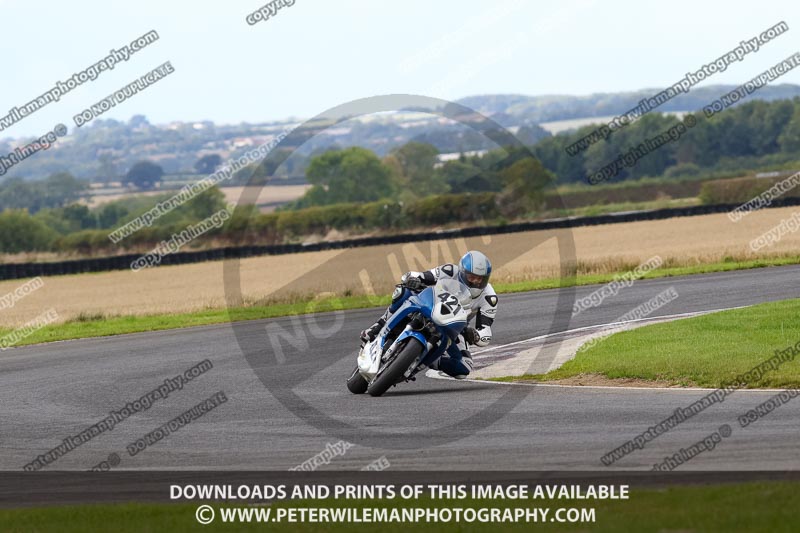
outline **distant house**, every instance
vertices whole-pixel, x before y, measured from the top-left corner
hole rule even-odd
[[[485,150],[477,150],[462,152],[458,152],[442,154],[437,154],[437,163],[433,166],[436,168],[440,168],[445,162],[451,161],[458,160],[462,155],[466,157],[481,156],[485,155],[489,151],[484,149]]]

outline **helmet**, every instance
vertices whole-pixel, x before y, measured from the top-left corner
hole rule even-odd
[[[476,298],[481,294],[488,284],[492,268],[490,261],[484,254],[478,251],[468,251],[461,259],[459,265],[459,280],[468,287],[472,297]]]

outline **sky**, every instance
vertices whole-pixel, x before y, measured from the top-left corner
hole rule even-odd
[[[789,31],[701,84],[741,84],[800,49],[800,2],[761,0],[757,2],[680,0],[670,2],[578,0],[554,1],[438,1],[297,0],[268,19],[250,26],[245,17],[266,4],[260,0],[239,0],[235,2],[144,0],[133,2],[0,0],[3,81],[0,85],[0,117],[106,56],[111,48],[119,48],[151,30],[159,32],[159,40],[51,104],[0,132],[0,138],[43,134],[61,122],[74,131],[73,116],[168,60],[175,72],[104,114],[102,118],[127,119],[141,113],[152,123],[210,120],[225,124],[311,117],[350,100],[384,94],[418,94],[451,100],[478,94],[585,94],[665,87],[782,20],[789,24]],[[800,84],[800,67],[781,78],[779,82]]]

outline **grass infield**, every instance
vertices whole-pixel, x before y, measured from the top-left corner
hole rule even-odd
[[[540,531],[581,532],[654,532],[677,531],[730,532],[794,532],[800,530],[800,484],[796,482],[755,482],[747,483],[703,486],[681,486],[658,489],[632,489],[628,500],[492,500],[405,500],[398,506],[427,508],[440,507],[551,508],[545,523],[494,524],[490,523],[367,523],[363,524],[253,523],[220,523],[219,507],[235,507],[231,504],[213,504],[217,517],[210,525],[199,525],[194,518],[198,504],[127,504],[15,509],[0,509],[0,521],[3,531],[16,533],[43,532],[83,533],[87,531],[114,531],[119,533],[149,531],[169,531],[176,533],[195,531],[215,532],[272,531],[310,532],[315,531],[357,531],[385,533],[411,531],[530,531],[532,527]],[[274,505],[292,507],[398,507],[397,500],[330,500],[286,502]],[[559,507],[595,508],[595,523],[557,523],[548,521]]]
[[[558,380],[584,375],[600,375],[613,379],[635,379],[664,381],[674,385],[707,387],[716,388],[755,367],[773,356],[776,350],[785,350],[800,341],[800,299],[791,299],[646,326],[631,330],[615,333],[586,348],[582,347],[574,358],[559,368],[546,374],[526,375],[516,380]],[[747,388],[787,388],[800,386],[800,358],[786,362],[763,375],[760,379],[747,384]]]

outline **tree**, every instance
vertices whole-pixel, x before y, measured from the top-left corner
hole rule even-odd
[[[87,182],[78,180],[71,174],[67,172],[59,172],[51,175],[44,181],[44,207],[61,207],[73,203],[82,197],[86,196],[86,192],[88,188]]]
[[[161,182],[164,173],[162,168],[158,165],[150,161],[144,161],[136,162],[123,179],[123,185],[127,185],[131,184],[140,189],[147,190],[154,188],[156,184]]]
[[[180,207],[180,211],[198,221],[208,217],[226,207],[225,196],[218,187],[214,186],[194,197],[185,204]]]
[[[545,138],[550,136],[549,132],[536,124],[527,124],[529,125],[524,125],[519,128],[515,135],[524,145],[532,145]]]
[[[492,185],[481,175],[482,169],[470,163],[460,160],[453,160],[445,163],[438,171],[441,175],[448,185],[452,192],[457,193],[488,191],[493,189]]]
[[[107,184],[116,180],[117,176],[117,171],[113,156],[108,153],[104,153],[98,156],[98,162],[99,164],[97,177],[99,182]]]
[[[0,214],[0,252],[7,253],[16,253],[26,251],[46,250],[50,249],[58,234],[42,222],[34,218],[25,210],[6,210]]]
[[[504,216],[518,216],[537,208],[543,202],[543,189],[554,181],[553,177],[538,160],[532,157],[528,157],[517,161],[509,167],[503,169],[500,173],[506,185],[497,199]]]
[[[396,189],[389,170],[373,152],[357,146],[340,150],[328,151],[312,159],[307,172],[307,179],[312,186],[298,203],[298,206],[315,205],[324,205],[349,202],[369,202],[393,196]]]
[[[287,163],[292,154],[292,150],[284,148],[283,149],[271,151],[266,157],[255,166],[252,175],[248,173],[249,177],[247,184],[252,185],[263,185],[277,178],[278,174],[287,172]]]
[[[87,206],[79,204],[72,204],[62,209],[62,218],[69,224],[73,231],[76,231],[86,229],[93,229],[97,226],[97,221],[93,214],[90,211]]]
[[[150,126],[150,124],[145,116],[140,114],[132,116],[127,125],[131,128],[138,128],[146,126]]]
[[[199,159],[194,166],[195,170],[200,174],[211,174],[215,172],[222,163],[222,159],[220,155],[216,154],[207,154]]]
[[[566,152],[566,147],[577,139],[579,135],[571,136],[573,135],[560,134],[542,140],[532,148],[534,155],[541,160],[545,167],[556,174],[560,182],[576,182],[585,181],[584,161],[585,157],[584,152],[570,157]]]
[[[8,179],[0,187],[0,209],[26,209],[33,214],[43,208],[55,208],[70,204],[85,196],[89,185],[84,181],[78,180],[66,172],[58,172],[41,181],[25,181],[19,178]]]
[[[439,152],[435,147],[429,144],[412,141],[392,151],[391,154],[398,162],[402,171],[402,180],[404,186],[418,196],[425,196],[449,192],[449,187],[443,176],[435,170],[435,166],[438,161],[437,156]]]
[[[44,191],[40,183],[35,183],[27,182],[21,178],[9,178],[0,185],[0,210],[11,209],[26,209],[32,212],[36,212],[43,207],[44,195]]]
[[[114,202],[105,205],[101,208],[98,214],[98,226],[105,229],[115,227],[119,221],[129,214],[129,210],[118,203]]]
[[[778,142],[783,152],[796,152],[800,151],[800,105],[797,105],[790,121],[786,125],[778,138]]]
[[[759,100],[746,104],[753,109],[748,120],[754,132],[751,142],[754,150],[757,155],[771,154],[779,151],[778,139],[785,126],[790,122],[795,108],[790,100],[784,100],[770,103]]]

